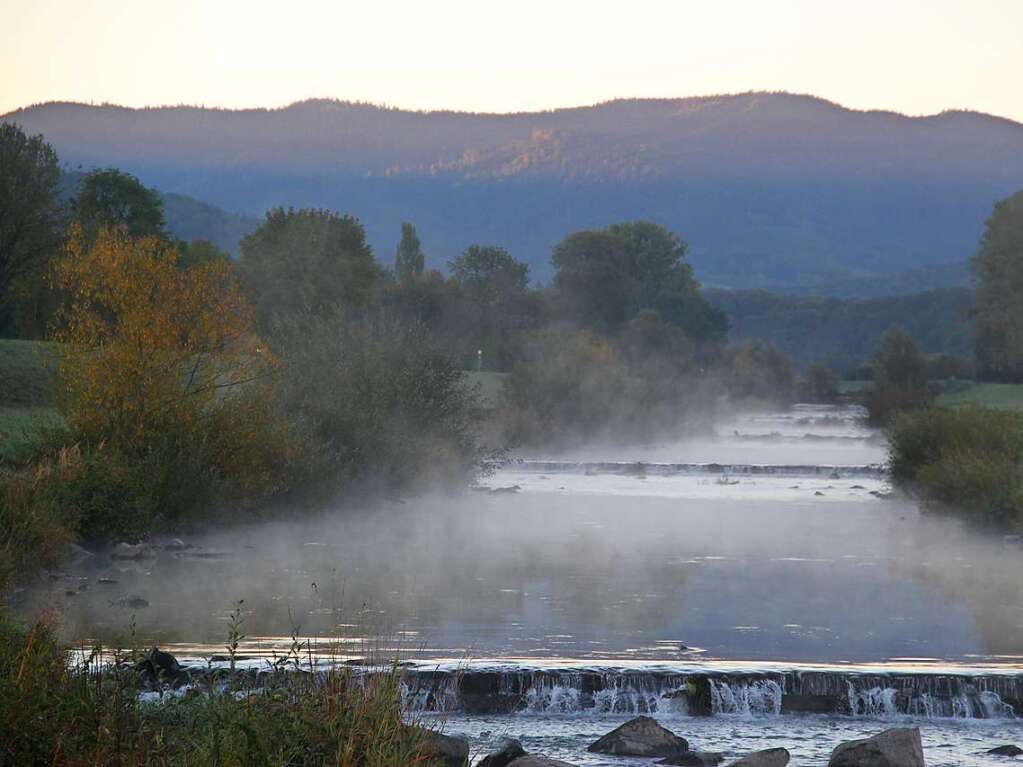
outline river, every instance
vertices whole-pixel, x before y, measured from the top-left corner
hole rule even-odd
[[[881,436],[863,426],[858,409],[800,406],[784,413],[738,414],[709,437],[626,448],[610,445],[548,455],[533,453],[517,458],[471,492],[386,502],[369,508],[263,523],[186,540],[191,548],[133,561],[92,557],[27,595],[26,605],[58,608],[66,635],[85,645],[123,640],[133,623],[136,637],[196,661],[222,651],[232,610],[238,606],[244,638],[239,650],[253,666],[288,650],[294,634],[308,641],[319,663],[400,654],[407,662],[409,701],[419,716],[442,718],[445,730],[467,736],[480,754],[506,734],[521,738],[526,748],[582,765],[650,764],[586,753],[585,745],[633,714],[650,713],[701,748],[733,755],[777,745],[791,749],[794,764],[822,764],[836,743],[909,721],[921,725],[929,765],[991,764],[983,750],[1023,737],[1014,709],[1023,703],[1023,551],[891,493],[883,468],[887,448]],[[678,692],[693,675],[710,679],[714,716],[690,716]],[[133,595],[149,603],[145,608],[118,605]]]

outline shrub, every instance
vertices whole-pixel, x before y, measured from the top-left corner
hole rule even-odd
[[[40,479],[27,472],[0,474],[0,595],[17,578],[38,568],[57,564],[72,536],[76,521],[69,510],[53,505],[40,491]]]
[[[958,509],[980,523],[1002,527],[1017,526],[1023,521],[1023,413],[973,407],[957,408],[929,408],[898,413],[889,431],[892,476],[898,482],[919,489],[925,497]]]
[[[302,448],[300,471],[307,487],[333,493],[345,484],[375,485],[386,491],[403,491],[418,483],[434,484],[463,483],[479,470],[486,453],[479,442],[478,429],[484,414],[480,393],[466,383],[465,374],[444,355],[434,349],[420,327],[408,327],[383,319],[348,319],[341,311],[328,318],[296,317],[280,322],[273,336],[280,343],[282,364],[281,407],[294,419]]]

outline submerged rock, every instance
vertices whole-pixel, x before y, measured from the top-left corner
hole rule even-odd
[[[528,755],[518,740],[510,739],[504,739],[500,745],[499,749],[485,757],[476,767],[506,767],[518,758]]]
[[[919,728],[893,728],[869,738],[850,741],[839,744],[833,751],[828,763],[828,767],[924,767],[925,763],[922,748],[920,732]]]
[[[689,751],[678,756],[666,758],[656,762],[656,764],[665,765],[670,765],[674,767],[701,767],[719,765],[724,759],[723,754],[716,752],[707,752]]]
[[[464,767],[468,763],[469,753],[469,744],[465,739],[427,730],[421,730],[422,739],[420,750],[422,756],[430,760],[441,760],[446,767]]]
[[[667,757],[678,756],[688,751],[688,742],[660,725],[654,718],[641,716],[627,722],[599,739],[588,747],[588,752],[624,756],[655,757]]]
[[[987,751],[988,754],[1011,757],[1023,755],[1023,749],[1013,744],[1008,744],[993,748]]]
[[[790,754],[786,748],[772,748],[749,754],[729,764],[728,767],[786,767],[790,759]]]

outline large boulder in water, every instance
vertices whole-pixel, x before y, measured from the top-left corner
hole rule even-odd
[[[500,745],[499,749],[485,757],[476,767],[506,767],[520,757],[527,755],[521,744],[518,740],[510,739],[505,739]]]
[[[925,763],[922,748],[920,732],[918,728],[894,728],[869,738],[845,742],[838,745],[833,751],[828,763],[828,767],[924,767]]]
[[[1013,757],[1023,755],[1023,749],[1015,745],[1009,744],[993,748],[987,751],[988,754],[1002,756]]]
[[[420,755],[429,760],[441,761],[445,767],[467,767],[469,755],[469,744],[465,739],[444,734],[429,730],[420,730],[421,741],[420,746]]]
[[[654,718],[641,716],[627,722],[599,739],[588,747],[589,752],[621,756],[656,757],[669,757],[681,755],[689,750],[688,742],[660,725]]]
[[[749,754],[729,764],[728,767],[786,767],[790,759],[790,753],[784,748],[772,748]]]

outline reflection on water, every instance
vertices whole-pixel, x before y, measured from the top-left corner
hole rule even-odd
[[[245,634],[286,645],[291,634],[360,640],[382,635],[419,649],[419,657],[507,657],[629,661],[709,659],[809,662],[858,662],[916,658],[975,664],[1023,654],[1023,555],[946,519],[925,516],[909,501],[887,499],[884,478],[862,468],[883,459],[883,451],[849,411],[804,411],[753,417],[726,425],[715,440],[617,450],[615,462],[692,463],[729,444],[764,463],[798,468],[779,475],[714,454],[718,467],[677,471],[596,467],[600,449],[556,457],[562,465],[512,466],[488,480],[490,489],[518,486],[518,492],[473,492],[454,497],[436,496],[248,527],[187,541],[197,547],[130,562],[95,557],[31,593],[27,605],[53,604],[63,611],[65,632],[79,640],[122,636],[134,613],[138,635],[161,643],[222,644],[229,610],[244,599]],[[132,595],[148,601],[148,607],[119,606]]]

